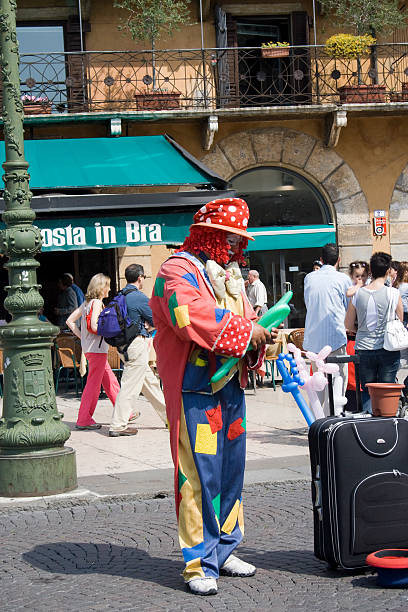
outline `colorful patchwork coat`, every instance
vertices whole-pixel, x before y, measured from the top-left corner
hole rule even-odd
[[[233,314],[230,310],[219,307],[203,263],[196,257],[186,252],[180,252],[169,258],[160,268],[150,303],[157,332],[154,338],[154,346],[156,351],[158,372],[162,381],[170,430],[170,441],[175,470],[176,509],[179,505],[178,482],[178,447],[183,380],[187,362],[194,349],[200,347],[208,351],[209,361],[212,366],[211,376],[217,367],[216,356],[243,358],[249,345],[252,333],[252,321],[256,321],[257,317],[244,292],[242,294],[244,317]],[[247,370],[245,365],[240,370],[240,384],[243,389],[247,383]],[[224,380],[225,385],[230,377]]]

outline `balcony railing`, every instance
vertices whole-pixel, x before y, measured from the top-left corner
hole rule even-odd
[[[408,102],[408,42],[374,46],[371,55],[355,59],[333,59],[327,56],[322,46],[290,47],[286,57],[263,57],[261,48],[200,49],[121,52],[95,52],[22,55],[20,69],[22,94],[45,96],[51,101],[46,110],[54,113],[71,112],[153,111],[167,109],[181,109],[186,110],[277,106],[359,102]],[[358,85],[361,90],[350,89]]]

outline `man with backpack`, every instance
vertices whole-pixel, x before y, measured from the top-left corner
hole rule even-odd
[[[126,286],[122,292],[125,296],[128,317],[137,330],[137,334],[127,348],[125,353],[124,368],[121,383],[121,389],[116,399],[109,432],[109,437],[127,436],[137,434],[137,429],[128,425],[136,402],[141,392],[152,405],[165,424],[166,420],[166,412],[164,398],[158,380],[151,370],[148,361],[149,349],[148,340],[149,336],[145,323],[153,327],[152,312],[149,305],[147,296],[141,291],[145,277],[143,266],[136,264],[131,264],[125,270]]]

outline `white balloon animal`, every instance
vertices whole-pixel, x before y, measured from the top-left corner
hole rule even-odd
[[[318,371],[311,376],[309,372],[305,361],[302,357],[300,349],[290,342],[288,345],[288,350],[292,352],[301,378],[305,382],[302,388],[306,391],[308,398],[310,407],[317,420],[325,416],[320,402],[317,395],[316,391],[322,391],[327,383],[326,377]]]
[[[333,383],[334,412],[337,417],[342,413],[344,406],[347,402],[347,398],[342,395],[343,379],[339,373],[339,366],[336,364],[327,363],[324,361],[332,351],[331,347],[327,345],[317,354],[308,350],[306,353],[307,358],[314,362],[319,370],[313,375],[322,377],[326,381],[322,388],[317,390],[323,390],[327,380],[324,374],[330,374],[334,376]]]

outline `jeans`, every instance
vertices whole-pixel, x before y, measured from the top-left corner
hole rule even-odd
[[[363,350],[357,349],[356,352],[360,357],[360,376],[362,387],[362,393],[363,411],[371,412],[371,402],[366,383],[374,382],[395,383],[397,374],[400,364],[400,351],[388,351],[383,348],[374,350]]]

